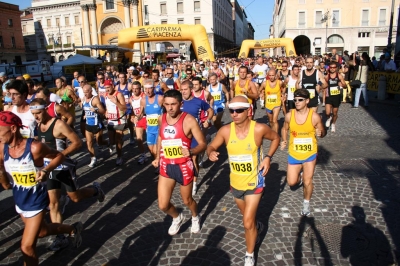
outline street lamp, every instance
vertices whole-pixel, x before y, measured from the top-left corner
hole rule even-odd
[[[321,23],[326,23],[326,36],[325,49],[325,53],[327,53],[328,39],[327,34],[328,26],[328,22],[331,17],[332,17],[329,13],[329,9],[323,16],[321,20]],[[335,16],[333,16],[332,23],[335,23],[336,19],[335,20]]]

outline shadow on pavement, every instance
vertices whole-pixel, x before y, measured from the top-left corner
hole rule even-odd
[[[192,266],[193,265],[218,265],[231,266],[231,261],[230,256],[224,251],[220,248],[218,246],[221,241],[224,237],[226,233],[226,228],[222,226],[216,226],[210,233],[207,238],[206,242],[204,246],[193,251],[188,254],[184,259],[181,264],[182,265]]]

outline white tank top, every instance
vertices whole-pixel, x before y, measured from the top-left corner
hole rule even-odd
[[[296,85],[297,80],[294,80],[291,75],[289,75],[288,88],[287,100],[293,100],[294,98],[294,92],[296,89],[295,85]]]
[[[24,139],[25,138],[33,138],[35,135],[35,131],[37,124],[36,120],[35,119],[30,110],[24,113],[21,113],[17,112],[17,106],[14,105],[12,109],[12,112],[18,116],[22,121],[22,124],[26,127],[21,128],[20,131],[20,132]]]
[[[106,94],[105,100],[107,112],[107,116],[108,124],[110,125],[114,125],[125,124],[126,122],[126,118],[123,111],[119,110],[118,106],[112,102],[111,101],[109,98],[108,94]],[[117,91],[112,97],[114,96],[117,98],[118,93],[121,93]]]

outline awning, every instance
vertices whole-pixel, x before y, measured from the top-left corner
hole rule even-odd
[[[171,54],[167,54],[167,58],[178,58],[182,55],[174,53],[169,53]]]
[[[150,55],[147,55],[142,58],[144,59],[149,59],[150,57]],[[151,55],[152,59],[154,59],[154,55]]]

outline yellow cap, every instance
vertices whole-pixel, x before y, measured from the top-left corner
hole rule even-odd
[[[31,79],[31,76],[28,74],[24,74],[23,77],[25,80]]]

